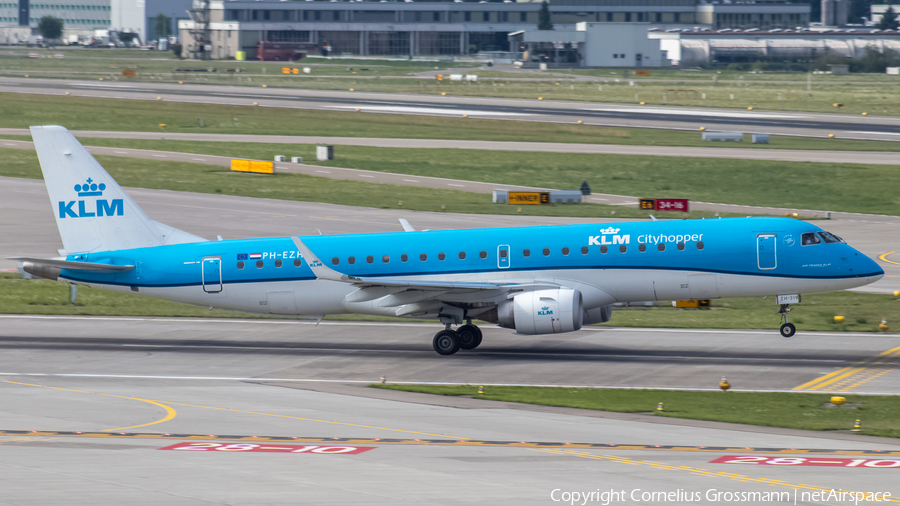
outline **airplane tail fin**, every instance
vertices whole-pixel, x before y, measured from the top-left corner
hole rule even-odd
[[[207,241],[202,238],[151,220],[68,130],[61,126],[31,126],[32,136],[66,254],[116,250],[173,244]]]

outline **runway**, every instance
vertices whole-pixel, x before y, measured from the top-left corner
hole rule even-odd
[[[660,504],[642,492],[700,493],[701,504],[717,504],[716,494],[783,492],[800,503],[838,503],[805,499],[802,494],[837,489],[900,494],[893,466],[900,448],[898,441],[836,432],[820,433],[664,418],[638,413],[608,413],[376,390],[365,386],[386,374],[388,382],[406,379],[563,384],[619,381],[626,385],[714,385],[724,373],[738,388],[787,387],[900,343],[898,337],[853,336],[802,333],[790,341],[771,335],[725,332],[712,336],[694,332],[661,335],[657,331],[612,329],[525,340],[488,328],[484,345],[473,353],[440,358],[427,348],[432,329],[414,325],[279,322],[113,318],[0,317],[0,428],[0,432],[3,502],[17,505],[70,504],[405,504],[558,504],[563,492],[626,491],[614,504]],[[853,390],[863,392],[898,384],[894,369],[874,383]],[[857,467],[817,464],[862,458]],[[736,464],[754,456],[767,465]]]
[[[860,117],[838,114],[791,112],[742,111],[723,109],[689,108],[659,106],[649,107],[616,104],[470,97],[462,97],[254,87],[155,83],[123,83],[27,78],[0,77],[0,92],[61,95],[67,91],[73,96],[147,100],[212,104],[251,105],[255,102],[261,107],[269,107],[348,111],[359,109],[366,112],[439,116],[461,116],[467,113],[470,117],[561,123],[573,123],[581,119],[585,124],[622,127],[697,130],[701,126],[718,130],[736,130],[774,134],[823,137],[829,134],[846,139],[895,140],[900,133],[900,118],[879,116]]]

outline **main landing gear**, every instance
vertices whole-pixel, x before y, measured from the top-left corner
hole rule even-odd
[[[780,330],[781,335],[785,338],[789,338],[793,337],[796,331],[796,327],[792,324],[787,322],[787,313],[791,310],[788,304],[781,304],[780,307],[779,314],[781,314],[782,324]]]
[[[445,329],[439,332],[434,336],[433,343],[434,350],[439,354],[444,355],[452,355],[461,349],[466,350],[471,350],[477,348],[482,342],[483,336],[482,331],[469,320],[466,324],[459,327],[456,331],[452,330],[449,323],[445,324]]]

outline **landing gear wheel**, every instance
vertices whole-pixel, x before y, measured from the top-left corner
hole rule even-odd
[[[460,348],[460,339],[457,333],[451,330],[442,330],[435,335],[433,342],[434,350],[441,355],[451,355],[456,353]]]
[[[459,327],[456,331],[459,337],[460,344],[460,348],[464,350],[471,350],[476,348],[481,344],[483,336],[481,330],[475,325],[468,324]]]
[[[795,326],[790,323],[784,323],[780,328],[781,335],[785,338],[790,338],[795,335],[796,330]]]

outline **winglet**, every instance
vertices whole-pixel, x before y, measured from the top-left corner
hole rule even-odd
[[[293,237],[292,239],[298,249],[306,260],[308,265],[318,279],[322,279],[345,282],[354,282],[356,279],[336,271],[328,267],[297,237]]]
[[[414,227],[412,227],[406,219],[405,219],[399,219],[399,220],[405,232],[412,232],[416,231]]]

